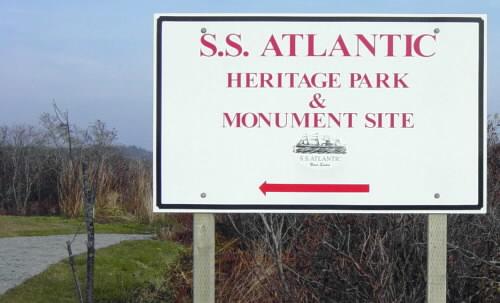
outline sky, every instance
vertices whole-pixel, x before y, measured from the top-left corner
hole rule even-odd
[[[41,113],[51,111],[54,99],[60,108],[68,111],[71,122],[83,127],[98,119],[106,122],[109,127],[117,129],[120,143],[128,145],[136,145],[152,151],[153,81],[153,13],[392,13],[477,13],[488,14],[487,42],[488,46],[488,113],[500,113],[500,57],[494,55],[500,53],[500,0],[426,0],[422,1],[390,0],[337,1],[333,0],[306,1],[290,0],[215,1],[169,0],[143,1],[120,0],[88,0],[84,1],[50,0],[0,0],[0,124],[37,124]]]

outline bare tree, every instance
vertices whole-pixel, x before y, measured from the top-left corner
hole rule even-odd
[[[83,147],[89,152],[84,154],[81,164],[82,170],[83,192],[85,203],[85,219],[87,230],[87,274],[86,278],[87,282],[87,303],[94,303],[94,278],[95,256],[95,234],[94,225],[95,217],[96,195],[103,184],[103,180],[107,148],[112,144],[116,137],[116,131],[107,130],[105,124],[98,119],[84,134],[84,141],[87,145]]]
[[[40,122],[47,131],[47,135],[51,140],[52,143],[57,147],[68,146],[68,156],[70,160],[73,158],[73,137],[72,132],[76,132],[72,129],[77,128],[70,124],[69,115],[68,111],[62,111],[57,105],[54,100],[53,105],[53,114],[43,113],[40,118]]]
[[[32,193],[34,184],[36,183],[42,172],[42,167],[44,155],[40,151],[40,147],[43,146],[39,133],[31,126],[19,125],[10,129],[9,139],[10,147],[10,156],[12,164],[11,181],[10,191],[13,197],[16,207],[18,213],[25,215],[28,209],[28,202]]]
[[[95,191],[93,186],[90,181],[92,179],[89,175],[88,164],[84,161],[82,165],[83,177],[83,185],[85,204],[85,219],[87,231],[87,273],[86,277],[87,285],[86,287],[87,291],[87,303],[94,303],[94,292],[93,294],[94,286],[95,248],[94,213],[95,215]]]

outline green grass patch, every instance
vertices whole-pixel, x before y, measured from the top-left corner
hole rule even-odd
[[[95,279],[95,286],[94,290],[96,303],[113,302],[136,302],[135,295],[143,289],[156,285],[161,285],[164,281],[166,272],[179,258],[183,254],[185,249],[181,246],[172,242],[152,240],[142,241],[125,241],[119,244],[98,250],[96,254]],[[0,298],[0,303],[53,303],[78,302],[68,261],[66,260],[51,266],[44,272],[28,280],[19,286],[8,291]],[[85,289],[85,267],[86,257],[84,253],[76,258],[77,269],[81,285]]]
[[[80,226],[80,233],[86,233],[83,218],[71,219],[60,217],[48,217],[34,216],[30,217],[12,216],[0,216],[0,237],[35,236],[41,236],[67,234],[74,234]],[[96,223],[95,226],[96,233],[143,234],[153,232],[153,227],[149,225],[140,224],[124,218],[123,219],[110,220],[108,223]]]

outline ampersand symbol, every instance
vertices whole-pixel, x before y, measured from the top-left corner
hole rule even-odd
[[[321,99],[321,96],[323,96],[319,93],[315,93],[313,96],[313,98],[309,103],[310,108],[316,109],[319,108],[324,108],[326,107],[324,103],[325,103],[326,99]]]

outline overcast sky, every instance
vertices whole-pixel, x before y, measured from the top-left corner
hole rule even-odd
[[[159,0],[154,1],[106,0],[67,1],[43,0],[0,0],[0,124],[26,123],[35,124],[42,112],[50,111],[52,100],[56,101],[61,109],[67,109],[73,122],[82,127],[97,119],[104,120],[109,126],[118,129],[120,143],[152,149],[152,78],[153,14],[160,12],[229,12],[250,13],[254,12],[309,13],[488,13],[488,113],[500,112],[500,59],[498,55],[500,51],[500,0],[442,0],[420,1],[392,0],[338,1],[328,0],[312,1],[282,0],[223,1]]]

